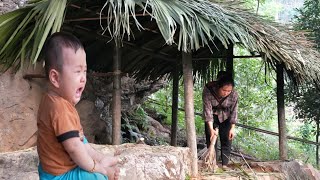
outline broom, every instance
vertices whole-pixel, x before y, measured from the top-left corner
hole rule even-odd
[[[215,171],[218,167],[216,162],[216,158],[215,145],[217,139],[218,129],[215,129],[216,133],[212,138],[210,141],[210,145],[208,149],[200,156],[203,161],[203,167],[208,170],[213,171]]]

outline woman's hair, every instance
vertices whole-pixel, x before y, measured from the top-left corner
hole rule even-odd
[[[223,76],[219,77],[219,79],[217,81],[217,87],[220,88],[226,85],[232,85],[234,88],[234,81],[231,74],[229,73],[224,74]]]
[[[217,74],[217,80],[221,78],[223,76],[231,74],[225,71],[219,71]]]

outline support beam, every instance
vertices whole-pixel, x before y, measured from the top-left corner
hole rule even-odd
[[[112,143],[113,145],[117,145],[121,144],[121,52],[120,41],[119,39],[115,39],[114,49],[113,60],[113,70],[114,74],[113,81],[113,88],[112,107]]]
[[[193,89],[192,60],[192,54],[183,52],[182,55],[183,72],[184,88],[184,97],[185,115],[185,119],[187,131],[187,139],[188,147],[190,148],[191,152],[191,160],[192,158],[191,167],[191,174],[192,178],[197,178],[198,172],[198,160],[197,155],[196,134],[195,130],[194,109],[194,100]]]
[[[126,41],[122,41],[123,45],[135,50],[140,51],[155,58],[157,58],[166,61],[172,62],[176,62],[176,58],[169,55],[169,54],[162,52],[155,53],[152,49],[145,47],[137,47],[134,43]],[[81,32],[83,32],[87,34],[91,34],[95,36],[97,35],[102,38],[108,41],[112,40],[112,38],[111,37],[107,35],[103,35],[90,29],[84,27],[82,26],[77,25],[73,26],[69,26],[69,27],[65,26],[63,27],[70,29],[71,27],[71,32],[73,28]]]
[[[278,120],[279,140],[279,156],[280,160],[287,160],[287,144],[286,127],[285,114],[284,95],[284,75],[283,66],[282,64],[278,64],[277,67],[277,102],[278,116]]]
[[[234,54],[233,48],[233,44],[229,44],[228,47],[227,51],[226,66],[226,71],[231,74],[232,74],[233,77],[233,52]]]
[[[177,146],[177,136],[178,118],[178,107],[179,83],[179,72],[178,65],[177,63],[174,69],[173,76],[173,82],[172,99],[172,116],[171,133],[171,146]]]

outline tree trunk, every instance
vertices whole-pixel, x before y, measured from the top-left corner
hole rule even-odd
[[[198,174],[198,167],[196,137],[195,129],[194,110],[194,103],[193,88],[192,61],[192,57],[191,53],[187,53],[183,52],[182,55],[183,68],[184,90],[184,97],[185,115],[185,119],[187,131],[187,137],[188,147],[190,148],[191,152],[192,165],[191,166],[191,174],[192,178],[196,178]]]
[[[171,134],[171,145],[173,146],[177,146],[177,136],[178,118],[178,104],[179,86],[179,75],[178,66],[177,64],[174,70],[173,77],[173,82],[172,99],[172,117]]]
[[[287,147],[286,128],[285,115],[284,96],[284,83],[283,66],[280,64],[278,64],[277,67],[277,103],[278,115],[278,119],[279,139],[279,154],[280,160],[286,160],[287,158]]]
[[[121,144],[121,53],[120,42],[117,38],[115,41],[116,41],[114,45],[113,68],[114,75],[113,78],[113,89],[112,108],[112,143],[113,145],[117,145]]]

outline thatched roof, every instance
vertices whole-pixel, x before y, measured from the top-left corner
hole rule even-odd
[[[170,74],[181,61],[181,51],[192,51],[194,62],[194,75],[206,79],[221,65],[218,60],[227,57],[227,48],[234,44],[239,45],[247,49],[254,55],[261,55],[262,59],[272,68],[277,64],[283,64],[289,77],[295,82],[314,81],[319,83],[320,61],[319,54],[313,47],[313,43],[307,40],[303,33],[293,31],[289,28],[262,18],[246,10],[238,3],[202,0],[176,0],[172,1],[162,0],[155,1],[143,0],[88,1],[84,0],[75,0],[71,1],[63,0],[58,2],[41,0],[37,0],[24,8],[0,17],[0,36],[0,47],[0,62],[9,66],[18,65],[20,61],[19,57],[27,57],[32,64],[37,60],[45,38],[51,33],[59,30],[61,24],[63,30],[74,33],[85,43],[89,68],[96,71],[112,71],[112,43],[106,43],[118,38],[122,39],[122,71],[130,73],[139,79],[157,79]],[[26,26],[19,26],[21,22],[25,22]]]

